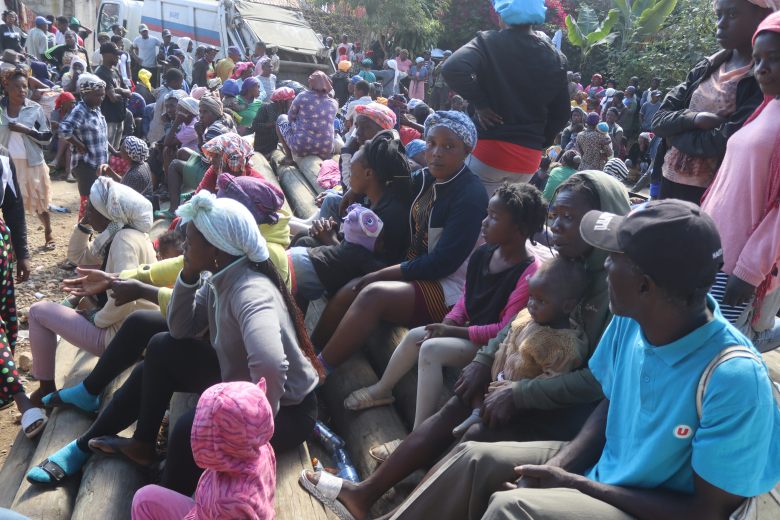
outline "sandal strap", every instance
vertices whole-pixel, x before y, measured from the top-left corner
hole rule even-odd
[[[42,409],[38,408],[31,408],[22,415],[21,422],[22,429],[26,430],[36,422],[40,420],[44,420],[46,416]]]
[[[324,497],[335,502],[339,494],[344,480],[325,471],[321,471],[319,474],[319,479],[316,488]]]
[[[52,477],[53,480],[58,482],[64,479],[67,475],[63,469],[56,463],[47,458],[40,464],[37,466],[40,468]]]

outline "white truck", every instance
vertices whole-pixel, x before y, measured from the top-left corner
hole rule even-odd
[[[138,24],[147,24],[151,34],[160,38],[160,33],[165,29],[171,30],[175,42],[179,37],[190,37],[195,44],[210,45],[220,49],[218,57],[226,55],[227,47],[233,45],[243,49],[247,55],[252,54],[257,40],[278,48],[280,60],[279,80],[291,79],[306,84],[306,77],[317,69],[330,74],[335,70],[330,56],[321,41],[303,17],[299,0],[101,0],[98,10],[97,22],[98,32],[111,32],[111,26],[118,23],[127,29],[127,37],[132,41],[138,34]]]

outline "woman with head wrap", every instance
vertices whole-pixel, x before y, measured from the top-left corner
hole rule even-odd
[[[254,67],[254,63],[250,62],[240,62],[236,64],[236,65],[230,77],[232,79],[239,80],[239,84],[244,80],[249,77],[253,77]]]
[[[478,239],[488,199],[476,176],[470,172],[464,162],[476,142],[476,129],[467,115],[459,112],[440,111],[430,116],[425,123],[428,167],[412,174],[412,191],[416,194],[410,213],[412,228],[411,245],[404,261],[368,275],[346,286],[329,304],[349,309],[332,334],[334,323],[319,323],[313,335],[314,343],[323,347],[320,356],[328,370],[334,369],[362,347],[374,323],[385,321],[408,326],[439,322],[461,295],[465,279],[466,262]]]
[[[401,94],[401,88],[400,84],[401,80],[407,77],[407,73],[399,70],[398,65],[396,60],[386,60],[384,70],[374,70],[373,73],[377,81],[381,82],[382,86],[382,97],[390,99],[389,98],[395,94]]]
[[[660,184],[660,198],[682,199],[698,204],[712,181],[725,152],[728,139],[739,129],[762,102],[763,96],[753,71],[752,38],[760,22],[772,12],[766,0],[717,0],[713,5],[719,19],[717,38],[723,50],[699,62],[689,73],[686,80],[667,94],[653,119],[652,131],[663,139],[656,153],[651,182]]]
[[[537,170],[543,155],[543,150],[550,146],[569,120],[570,110],[566,60],[546,35],[535,31],[534,26],[544,22],[546,8],[543,0],[493,0],[494,8],[501,18],[501,29],[482,32],[447,59],[442,69],[443,78],[451,89],[476,109],[476,118],[479,128],[479,140],[468,162],[470,169],[481,178],[489,195],[505,182],[528,182]]]
[[[86,215],[78,224],[70,240],[68,257],[74,264],[102,265],[104,270],[113,273],[155,261],[156,255],[148,234],[152,226],[152,205],[147,199],[131,188],[106,177],[100,177],[94,183],[90,191]],[[39,302],[30,308],[29,319],[31,334],[31,348],[35,357],[33,368],[36,378],[40,380],[40,388],[32,396],[33,402],[41,403],[42,397],[56,390],[54,379],[55,369],[55,356],[59,335],[72,344],[95,355],[100,356],[127,316],[135,310],[157,308],[151,302],[134,302],[119,306],[113,296],[104,293],[97,298],[101,305],[98,311],[80,312],[55,302]]]
[[[428,164],[425,157],[426,142],[421,139],[416,139],[407,144],[406,147],[407,156],[412,166],[413,171],[424,167]]]
[[[53,135],[51,149],[56,151],[56,156],[48,165],[51,170],[51,176],[54,177],[60,172],[70,168],[70,161],[65,159],[70,150],[66,141],[60,137],[58,132],[59,124],[67,118],[77,102],[76,98],[72,93],[64,91],[57,96],[54,106],[54,110],[50,115],[49,119]]]
[[[702,209],[712,216],[722,240],[724,264],[711,293],[716,299],[724,316],[741,329],[760,352],[766,352],[780,345],[780,318],[776,317],[780,302],[780,285],[775,271],[780,263],[780,250],[777,245],[777,238],[780,234],[780,77],[775,59],[780,53],[780,13],[776,12],[764,20],[758,27],[753,38],[754,73],[764,96],[764,101],[738,132],[729,140],[725,156],[713,183],[702,202]]]
[[[409,76],[411,80],[409,88],[409,98],[412,99],[424,100],[425,98],[426,82],[430,73],[429,69],[425,62],[425,59],[421,57],[417,57],[414,64],[409,70]]]
[[[46,250],[53,250],[55,246],[48,209],[51,200],[50,191],[49,169],[45,161],[43,147],[50,143],[52,136],[48,120],[41,106],[28,98],[28,76],[29,68],[25,67],[16,68],[9,72],[0,68],[0,81],[6,95],[0,101],[0,145],[7,148],[17,172],[23,200],[28,211],[37,215],[44,227]]]
[[[78,95],[77,83],[78,79],[82,73],[87,72],[87,62],[79,57],[74,57],[71,62],[69,70],[62,75],[61,82],[64,90]]]
[[[246,135],[251,133],[252,123],[263,103],[260,97],[261,91],[261,84],[257,77],[249,77],[243,81],[240,91],[240,95],[236,97],[235,104],[237,129],[240,135]]]
[[[319,366],[304,327],[302,316],[269,259],[269,250],[250,211],[238,202],[202,191],[178,210],[186,229],[183,269],[177,278],[168,312],[169,333],[156,335],[147,347],[145,357],[89,430],[81,437],[48,458],[68,476],[78,472],[92,450],[109,455],[123,455],[146,467],[156,462],[155,442],[164,414],[173,392],[182,391],[198,393],[221,381],[267,381],[267,397],[275,416],[276,431],[270,443],[279,452],[295,448],[311,434],[316,418],[316,398],[313,392],[319,381]],[[192,494],[201,471],[194,463],[189,443],[194,412],[182,417],[172,430],[167,460],[161,482],[163,486],[187,495]],[[62,480],[41,468],[34,468],[27,477],[34,482],[50,483]],[[117,433],[137,419],[133,438],[116,437]]]
[[[337,72],[330,76],[333,86],[334,94],[335,98],[338,102],[340,107],[342,107],[346,104],[350,94],[350,74],[349,74],[352,64],[350,61],[346,60],[339,62]]]
[[[252,129],[255,135],[254,142],[254,147],[255,151],[263,154],[268,158],[269,154],[278,148],[279,140],[278,134],[276,130],[276,122],[279,116],[288,112],[292,101],[295,97],[295,93],[290,87],[279,87],[270,94],[270,99],[263,103],[256,115],[252,124]]]
[[[140,69],[138,73],[138,81],[135,87],[135,92],[139,93],[144,99],[147,104],[153,103],[156,101],[151,84],[152,73],[145,69]]]
[[[597,127],[600,121],[599,113],[592,112],[586,116],[584,123],[585,129],[577,134],[573,150],[579,154],[581,158],[580,169],[585,170],[602,170],[607,162],[613,155],[612,141],[608,134],[598,131]]]
[[[100,175],[112,178],[114,181],[129,187],[146,197],[151,197],[152,193],[152,174],[147,160],[149,157],[149,149],[145,141],[133,136],[127,136],[123,140],[120,146],[120,157],[124,160],[129,162],[130,166],[126,173],[122,176],[118,175],[109,165],[102,165],[100,169]]]
[[[212,192],[216,191],[216,183],[218,176],[222,173],[227,173],[234,176],[246,176],[258,178],[262,178],[262,174],[253,168],[250,160],[254,153],[252,146],[243,138],[235,132],[230,132],[211,139],[202,146],[202,154],[210,166],[197,188],[196,192],[203,190]]]
[[[334,142],[334,122],[338,108],[338,102],[334,99],[329,97],[329,93],[332,89],[330,78],[321,71],[316,71],[309,76],[309,90],[302,93],[294,99],[287,115],[280,115],[277,122],[280,139],[288,158],[309,156],[313,155],[326,159],[332,155]]]
[[[274,72],[273,59],[267,56],[264,58],[259,60],[255,69],[255,76],[260,81],[262,88],[261,96],[265,102],[277,86],[277,77]]]
[[[186,77],[190,81],[192,81],[192,72],[193,58],[192,54],[193,50],[193,42],[191,38],[187,37],[179,37],[177,44],[179,48],[180,48],[184,58],[182,62],[182,69]]]

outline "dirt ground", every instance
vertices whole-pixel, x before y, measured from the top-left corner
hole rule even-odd
[[[43,228],[37,217],[27,214],[28,241],[31,254],[31,273],[29,281],[16,285],[16,301],[20,326],[20,332],[15,355],[17,362],[22,354],[30,355],[30,350],[27,327],[27,315],[29,307],[35,302],[41,300],[61,301],[65,294],[60,288],[61,280],[70,276],[74,272],[61,269],[57,266],[64,261],[66,256],[68,240],[77,219],[79,198],[76,184],[71,184],[64,181],[52,181],[52,205],[68,208],[70,213],[51,212],[51,217],[53,232],[56,242],[56,248],[53,252],[44,250],[44,235]],[[0,411],[0,466],[2,465],[19,430],[17,409],[13,406]],[[22,376],[26,379],[25,389],[29,394],[39,386],[29,373],[22,371]]]

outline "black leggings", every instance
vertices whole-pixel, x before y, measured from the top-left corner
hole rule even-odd
[[[663,176],[661,181],[660,192],[660,199],[678,199],[688,201],[693,203],[699,205],[707,188],[687,185],[671,181]]]
[[[129,315],[107,347],[105,351],[90,374],[86,377],[83,383],[87,391],[93,395],[98,395],[117,377],[125,370],[141,359],[143,353],[152,337],[156,334],[168,330],[166,319],[157,311],[137,311]]]
[[[154,444],[167,407],[174,392],[201,393],[211,386],[222,381],[218,359],[215,351],[208,342],[192,339],[177,340],[167,333],[158,333],[149,342],[144,360],[137,364],[125,384],[115,392],[114,396],[87,432],[76,441],[82,450],[88,451],[88,440],[99,436],[116,434],[138,420],[133,438],[144,443]],[[194,463],[190,443],[190,432],[194,416],[192,412],[181,417],[173,427],[168,444],[168,456],[163,477],[163,485],[186,495],[193,493],[201,471]],[[276,450],[281,451],[297,446],[309,437],[313,430],[317,415],[316,399],[313,392],[300,404],[281,408],[275,419],[275,432],[271,442]]]

